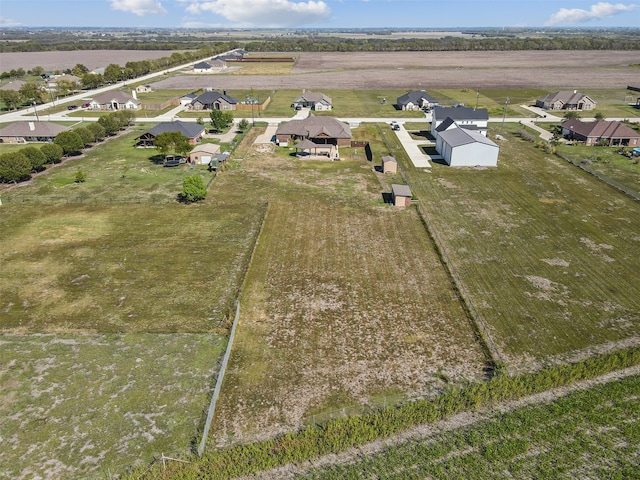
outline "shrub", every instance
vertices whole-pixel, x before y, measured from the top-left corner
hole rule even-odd
[[[36,172],[44,170],[44,166],[47,161],[47,159],[43,152],[39,148],[32,146],[21,149],[21,153],[30,161],[31,167],[31,172]]]
[[[181,201],[189,203],[200,201],[205,199],[207,191],[202,178],[198,175],[192,175],[185,177],[183,183],[183,187],[182,192],[178,195]]]
[[[77,170],[74,181],[76,183],[82,183],[86,181],[86,173],[83,171],[79,169],[80,170]]]
[[[39,148],[46,157],[46,163],[52,164],[59,163],[63,156],[64,152],[61,146],[54,143],[49,143],[44,145]]]
[[[25,155],[19,151],[15,152],[11,152],[0,155],[0,182],[17,182],[29,179],[31,170],[31,163]]]

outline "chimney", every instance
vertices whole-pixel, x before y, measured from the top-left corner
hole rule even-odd
[[[132,91],[132,97],[137,100],[137,94],[134,88]]]
[[[29,122],[28,123],[29,129],[30,131],[34,131],[35,129],[35,123],[31,121]]]

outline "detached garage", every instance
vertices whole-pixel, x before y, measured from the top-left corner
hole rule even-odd
[[[190,163],[195,164],[209,164],[212,160],[214,156],[220,152],[220,146],[216,144],[210,143],[206,143],[197,145],[189,154],[189,159]]]
[[[497,166],[499,150],[499,146],[485,136],[478,132],[459,127],[440,132],[437,138],[436,148],[448,165],[453,166],[489,166],[493,167]]]

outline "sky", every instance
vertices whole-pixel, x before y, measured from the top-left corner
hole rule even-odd
[[[379,0],[0,0],[0,27],[110,27],[183,28],[254,28],[258,27],[281,28],[444,28],[467,27],[640,27],[640,3],[620,3],[576,0]]]

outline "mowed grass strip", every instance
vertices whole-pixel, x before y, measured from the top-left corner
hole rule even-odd
[[[480,346],[432,246],[418,215],[414,209],[401,210],[355,202],[328,200],[336,196],[326,189],[328,199],[302,197],[300,203],[275,201],[271,203],[241,298],[241,315],[233,351],[212,431],[217,443],[270,437],[280,432],[297,429],[316,415],[320,418],[332,410],[355,405],[367,406],[380,397],[431,393],[449,381],[476,380],[481,377],[484,359]],[[311,162],[305,168],[308,181],[322,173]],[[332,175],[337,175],[334,161],[321,164],[333,167]]]
[[[218,360],[226,345],[226,339],[220,336],[176,334],[168,335],[138,334],[83,336],[55,335],[0,336],[0,440],[3,444],[0,459],[0,478],[63,478],[68,479],[107,478],[108,473],[121,472],[133,464],[148,465],[153,457],[163,452],[168,455],[181,456],[189,453],[208,401]]]
[[[243,204],[216,206],[210,204],[158,206],[148,204],[106,205],[59,205],[48,206],[4,205],[0,225],[0,255],[3,271],[0,281],[0,327],[3,331],[32,332],[208,332],[218,329],[232,307],[265,207]]]
[[[640,298],[638,287],[640,275],[640,208],[638,203],[584,172],[556,157],[546,155],[532,145],[503,130],[493,129],[504,136],[498,169],[451,168],[436,163],[429,174],[416,171],[401,157],[415,193],[420,199],[456,271],[509,366],[517,368],[534,368],[542,362],[566,357],[596,346],[602,347],[617,342],[638,340],[640,323]]]

